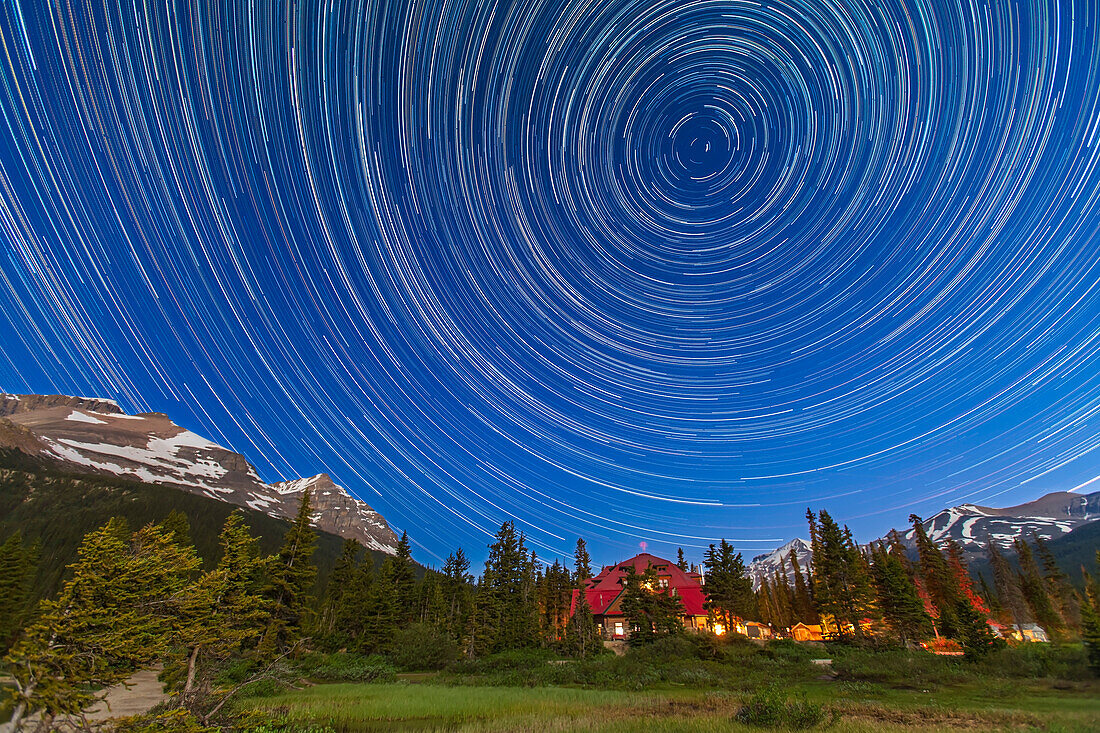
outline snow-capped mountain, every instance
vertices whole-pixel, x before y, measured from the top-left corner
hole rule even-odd
[[[1016,537],[1029,537],[1034,534],[1048,541],[1061,536],[1082,525],[1100,519],[1100,492],[1082,495],[1069,492],[1054,492],[1028,503],[1006,508],[993,508],[970,504],[964,504],[944,510],[924,521],[923,525],[930,538],[939,545],[953,538],[969,556],[984,556],[986,541],[990,539],[1001,548],[1009,549]],[[913,529],[902,532],[902,539],[908,546],[913,546]]]
[[[314,525],[321,530],[358,541],[369,549],[394,553],[398,539],[380,514],[336,484],[326,474],[266,485],[246,458],[179,426],[162,413],[126,414],[114,401],[57,395],[20,395],[0,394],[0,447],[14,448],[36,457],[64,464],[69,471],[108,474],[145,482],[168,485],[278,517],[289,518],[296,514],[303,491],[310,488],[315,508]]]
[[[1013,540],[1019,537],[1030,538],[1033,534],[1045,540],[1051,540],[1064,535],[1083,525],[1100,520],[1100,491],[1089,494],[1079,494],[1068,492],[1054,492],[1028,503],[1006,508],[996,508],[965,504],[945,509],[922,523],[931,540],[941,546],[950,538],[960,544],[968,561],[986,557],[987,537],[999,547],[1011,553]],[[771,552],[754,557],[746,568],[757,588],[763,576],[772,578],[782,559],[786,559],[794,547],[800,564],[804,569],[812,560],[812,550],[807,540],[795,539]],[[911,549],[915,548],[912,527],[900,533],[903,543]]]
[[[789,560],[790,553],[794,551],[800,565],[804,569],[810,561],[812,553],[809,541],[797,537],[771,552],[755,556],[746,567],[747,573],[752,579],[755,588],[759,588],[763,578],[768,578],[769,582],[773,581],[776,571],[785,572],[793,583],[792,569]]]

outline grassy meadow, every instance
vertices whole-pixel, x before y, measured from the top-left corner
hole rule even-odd
[[[604,654],[593,659],[563,662],[538,653],[513,653],[455,665],[439,673],[400,675],[369,683],[311,679],[292,690],[262,689],[238,702],[238,711],[258,713],[271,722],[256,731],[741,731],[771,729],[827,729],[835,731],[949,730],[1100,731],[1100,682],[1089,674],[1081,647],[1037,645],[1003,650],[977,662],[901,650],[869,650],[830,644],[830,648],[807,648],[786,642],[760,647],[746,643],[712,647],[679,640],[619,657]],[[832,665],[812,664],[813,657],[831,658]],[[330,657],[323,669],[340,669]]]

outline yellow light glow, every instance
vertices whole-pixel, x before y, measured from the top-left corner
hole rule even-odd
[[[726,630],[723,624],[714,624],[714,633],[719,636],[724,635]]]

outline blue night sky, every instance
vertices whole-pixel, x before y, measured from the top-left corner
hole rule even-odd
[[[1002,506],[1081,486],[1100,476],[1100,2],[1022,0],[731,1],[450,0],[266,3],[123,3],[104,11],[37,0],[5,0],[0,6],[0,390],[112,396],[131,412],[153,410],[246,455],[268,481],[326,471],[412,536],[416,558],[433,564],[460,544],[477,560],[500,522],[514,519],[544,558],[569,553],[578,534],[588,539],[597,564],[632,554],[643,540],[659,555],[683,546],[690,559],[723,536],[749,557],[805,532],[805,508],[826,508],[865,541],[917,514],[968,501]]]

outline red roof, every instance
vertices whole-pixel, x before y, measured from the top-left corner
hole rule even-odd
[[[703,605],[706,597],[701,584],[701,576],[697,573],[681,570],[674,562],[646,553],[642,553],[634,557],[611,566],[604,567],[598,575],[588,580],[584,591],[593,615],[621,615],[618,600],[623,590],[622,582],[628,567],[633,567],[637,574],[642,574],[651,566],[657,569],[658,578],[667,582],[668,592],[680,599],[685,615],[704,616],[708,614]],[[574,590],[571,612],[575,608],[580,591]]]

